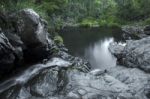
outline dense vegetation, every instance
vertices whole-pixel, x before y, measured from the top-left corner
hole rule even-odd
[[[73,25],[92,26],[96,25],[103,26],[113,26],[127,24],[140,23],[145,24],[149,24],[150,22],[150,0],[1,0],[0,3],[0,10],[4,12],[8,12],[7,11],[11,12],[24,8],[32,8],[35,10],[42,16],[51,24],[50,27],[53,28],[59,28],[68,25]]]

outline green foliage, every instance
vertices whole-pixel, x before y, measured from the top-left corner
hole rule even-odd
[[[149,7],[150,3],[150,0],[116,0],[117,6],[117,10],[118,10],[116,14],[116,16],[119,16],[119,18],[129,21],[136,21],[141,19],[145,19],[145,18],[149,17],[150,13],[150,5]]]
[[[117,26],[125,24],[137,22],[142,20],[146,20],[142,23],[149,24],[149,20],[150,14],[150,0],[1,0],[0,3],[0,11],[7,11],[11,12],[25,8],[31,8],[33,9],[49,22],[50,28],[56,30],[61,28],[64,26],[69,25],[80,24],[81,26],[85,26],[89,27],[97,25],[104,26]]]
[[[61,36],[57,35],[54,37],[54,41],[58,44],[63,44],[63,38]]]
[[[81,21],[80,26],[87,27],[91,27],[99,24],[98,23],[95,19],[94,19],[90,17],[88,18],[86,18]]]
[[[64,7],[68,0],[1,0],[0,5],[0,10],[3,11],[8,12],[6,11],[11,12],[18,11],[18,10],[26,8],[31,8],[35,10],[36,12],[40,14],[40,16],[41,16],[47,20],[50,20],[50,17],[53,13],[58,11],[61,10],[62,7]]]
[[[150,18],[148,18],[142,22],[144,23],[142,24],[146,25],[150,25]]]
[[[122,24],[118,24],[120,23],[116,21],[115,23],[115,20],[107,19],[100,19],[99,22],[99,26],[112,27],[120,27],[121,25]]]

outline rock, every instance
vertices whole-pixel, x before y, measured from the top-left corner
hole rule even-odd
[[[109,50],[117,59],[118,62],[122,57],[123,52],[124,48],[124,46],[127,44],[123,43],[125,44],[122,43],[118,43],[114,42],[109,45]]]
[[[80,58],[79,57],[75,57],[71,55],[70,56],[67,52],[63,51],[59,50],[61,51],[58,51],[57,56],[60,57],[65,60],[72,62],[75,67],[84,72],[89,72],[91,68],[91,67],[88,61]]]
[[[137,39],[139,39],[149,36],[147,35],[148,31],[143,30],[146,28],[143,26],[123,26],[122,28],[123,34],[123,38],[126,40]]]
[[[16,59],[16,64],[18,61],[18,63],[22,61],[23,59],[23,52],[24,44],[18,35],[14,34],[9,32],[10,33],[5,32],[6,37],[10,40],[9,41],[14,48],[14,51]]]
[[[61,99],[100,99],[98,98],[122,99],[119,97],[123,97],[123,99],[128,99],[133,98],[131,99],[136,99],[134,95],[132,95],[132,90],[130,90],[129,86],[126,85],[113,77],[106,74],[101,75],[97,76],[90,74],[92,73],[87,73],[81,72],[75,69],[52,67],[54,68],[49,68],[45,69],[32,79],[26,84],[21,86],[17,85],[16,85],[12,87],[0,94],[0,98],[9,99],[16,99],[16,98],[17,97],[21,97],[17,99],[22,99],[22,97],[24,97],[32,99],[54,99],[52,98]]]
[[[136,68],[129,68],[121,66],[113,67],[112,67],[106,71],[99,70],[95,70],[87,73],[82,71],[74,66],[70,66],[70,64],[67,65],[69,66],[61,66],[61,64],[57,60],[58,64],[50,67],[48,67],[43,69],[27,82],[23,84],[22,83],[13,85],[13,86],[4,91],[0,93],[0,98],[5,99],[58,99],[102,99],[100,98],[109,99],[149,99],[150,89],[150,75]],[[45,63],[48,64],[53,64],[52,60],[51,62]]]
[[[145,26],[144,31],[144,32],[146,35],[150,35],[150,26]]]
[[[117,55],[118,61],[119,59],[118,64],[123,65],[127,67],[138,68],[144,70],[146,72],[150,72],[150,60],[149,62],[150,58],[150,37],[146,37],[148,38],[144,38],[140,40],[128,40],[126,45],[124,48],[120,48],[124,50],[121,50],[121,54],[120,51],[115,52],[115,53],[112,51],[111,51],[116,57]],[[115,50],[119,49],[118,48],[114,46],[114,48],[116,48]]]
[[[14,50],[13,46],[9,43],[9,41],[3,33],[0,33],[0,75],[1,75],[6,72],[8,73],[13,67],[14,65],[15,59]]]
[[[25,9],[15,13],[14,12],[11,16],[10,14],[10,19],[12,20],[13,28],[15,28],[16,32],[15,35],[19,36],[24,45],[22,48],[23,49],[25,58],[29,59],[28,60],[28,61],[33,59],[36,60],[40,60],[48,56],[50,53],[51,46],[49,45],[48,41],[50,38],[48,36],[47,24],[36,12],[31,9]]]
[[[150,87],[147,86],[150,86],[150,81],[149,83],[150,77],[150,75],[136,68],[127,68],[123,66],[118,66],[114,68],[110,68],[108,71],[108,74],[114,77],[123,83],[130,87],[131,90],[134,90],[134,93],[133,94],[139,98],[135,98],[138,99],[149,99],[148,93],[149,95],[150,93]]]
[[[31,94],[37,97],[44,97],[53,96],[57,94],[59,94],[60,91],[64,89],[62,88],[64,88],[66,83],[67,83],[66,77],[63,75],[65,75],[65,71],[62,69],[56,67],[56,68],[49,69],[42,71],[44,72],[39,73],[39,75],[35,76],[32,80],[28,82],[28,85],[27,85],[30,89]]]
[[[128,97],[132,97],[134,99],[134,95],[133,97],[130,91],[130,88],[116,79],[111,76],[110,76],[105,73],[102,75],[97,76],[90,74],[92,73],[88,73],[86,74],[81,72],[75,71],[71,71],[69,75],[69,82],[66,88],[67,88],[68,92],[67,92],[69,96],[71,92],[72,93],[76,94],[71,97],[73,97],[77,95],[79,98],[76,99],[98,99],[102,98],[111,99],[120,99],[118,98],[122,95],[120,94],[126,94],[125,99],[128,99]],[[82,89],[82,93],[81,91]]]
[[[16,23],[18,23],[16,27],[17,27],[18,31],[18,35],[20,36],[22,41],[23,41],[25,45],[29,47],[29,48],[35,46],[39,46],[46,45],[47,43],[47,29],[45,21],[44,22],[37,13],[31,9],[25,9],[23,10],[22,10],[18,12],[11,16],[12,17],[16,18],[16,20],[17,18]]]
[[[147,72],[150,72],[150,61],[149,63],[150,57],[150,37],[146,37],[148,38],[144,38],[140,40],[136,40],[134,41],[132,40],[127,42],[127,44],[124,49],[123,54],[122,62],[123,62],[122,64],[126,65],[124,66],[133,67],[137,67]]]
[[[0,29],[1,43],[1,53],[0,51],[1,59],[0,57],[1,61],[0,64],[1,68],[4,67],[0,71],[1,72],[6,72],[4,69],[7,69],[14,73],[15,73],[15,70],[18,71],[16,70],[20,71],[19,68],[25,64],[22,63],[30,63],[42,61],[42,60],[47,58],[53,54],[52,50],[53,45],[55,45],[53,41],[50,37],[47,31],[47,24],[36,12],[31,9],[23,9],[25,10],[21,10],[15,13],[9,14],[0,14],[0,21],[1,25]],[[3,36],[1,32],[5,33],[4,34],[4,36]],[[6,65],[11,64],[8,66]],[[10,67],[12,68],[7,68]]]

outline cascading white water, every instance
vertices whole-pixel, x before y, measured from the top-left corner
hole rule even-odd
[[[109,67],[116,66],[116,59],[110,52],[108,48],[109,48],[110,43],[111,43],[115,40],[112,38],[106,38],[108,39],[100,40],[100,41],[95,43],[94,46],[90,46],[90,47],[86,49],[85,53],[85,57],[89,60],[91,65],[92,65],[92,67],[96,68],[105,69]]]
[[[27,81],[29,81],[27,80],[31,78],[35,75],[38,74],[41,69],[48,67],[55,66],[59,66],[57,67],[61,66],[66,67],[64,66],[68,66],[72,63],[70,63],[59,58],[54,58],[50,61],[49,61],[45,64],[38,64],[33,66],[26,71],[20,76],[16,78],[16,82],[23,83]]]
[[[33,77],[37,74],[39,73],[39,71],[45,68],[53,66],[57,66],[60,67],[58,66],[62,67],[66,67],[71,65],[71,63],[62,59],[58,58],[54,58],[52,59],[45,64],[38,64],[34,65],[29,68],[19,76],[17,77],[12,78],[8,80],[1,84],[0,85],[0,93],[14,85],[20,83],[18,84],[23,84]]]

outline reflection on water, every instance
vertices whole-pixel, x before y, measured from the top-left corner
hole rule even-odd
[[[70,54],[80,57],[85,58],[89,61],[93,68],[99,68],[104,69],[111,66],[115,66],[116,62],[116,60],[111,54],[108,49],[109,44],[115,40],[116,41],[121,41],[121,35],[122,31],[120,29],[116,28],[74,28],[68,27],[70,28],[66,28],[61,31],[60,30],[60,35],[63,37],[64,41],[64,42],[66,46],[69,50]]]
[[[94,46],[89,46],[89,47],[85,49],[85,55],[86,59],[88,59],[91,64],[93,68],[99,68],[104,69],[111,66],[115,66],[116,64],[116,58],[110,53],[108,48],[110,43],[111,43],[115,40],[112,38],[106,38],[108,39],[101,40],[95,43]]]

